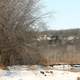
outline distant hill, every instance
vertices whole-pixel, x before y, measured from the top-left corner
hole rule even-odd
[[[41,32],[44,33],[48,35],[54,35],[52,34],[56,35],[54,34],[59,35],[73,35],[80,34],[80,29],[69,29],[65,30],[51,30]]]

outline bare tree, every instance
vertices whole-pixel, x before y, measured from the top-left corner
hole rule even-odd
[[[25,56],[24,54],[26,53],[26,57],[28,52],[27,53],[25,49],[24,51],[24,46],[25,48],[26,50],[28,46],[29,48],[30,46],[29,51],[30,49],[32,50],[32,48],[30,48],[34,45],[32,44],[36,44],[36,39],[38,34],[37,30],[35,33],[35,28],[39,26],[35,26],[35,24],[42,18],[40,17],[44,15],[40,14],[37,15],[37,13],[40,7],[38,7],[39,3],[40,0],[0,0],[0,50],[1,58],[0,60],[2,61],[0,61],[2,64],[9,65],[11,64],[12,66],[12,62],[14,64],[21,64],[26,63],[26,64],[28,63],[24,62],[22,55],[23,54]],[[30,52],[32,53],[34,51]],[[14,60],[11,60],[12,59]]]

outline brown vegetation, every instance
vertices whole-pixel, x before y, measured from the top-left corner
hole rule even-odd
[[[54,31],[51,31],[43,32],[49,36],[53,36],[53,38],[50,38],[53,40],[48,40],[47,43],[48,41],[48,46],[46,46],[46,47],[42,49],[42,54],[44,59],[43,60],[43,64],[51,65],[52,64],[80,64],[80,29],[73,29],[71,30]],[[59,38],[54,37],[57,36]],[[51,44],[50,42],[51,41]]]
[[[37,30],[40,30],[36,28],[36,24],[38,24],[37,27],[39,26],[40,28],[45,26],[44,25],[43,23],[42,25],[40,24],[44,22],[39,21],[41,22],[38,21],[41,20],[41,14],[37,14],[40,13],[40,12],[37,13],[37,10],[39,10],[39,6],[37,9],[38,4],[37,4],[39,0],[0,0],[0,64],[7,65],[17,65],[34,64],[42,64],[47,65],[64,63],[65,64],[80,64],[80,59],[79,61],[80,55],[80,31],[79,29],[73,30],[55,31],[49,31],[41,32]],[[52,38],[50,39],[52,40],[46,40],[38,41],[37,39],[41,34],[45,34]]]

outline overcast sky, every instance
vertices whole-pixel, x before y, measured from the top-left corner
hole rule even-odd
[[[80,28],[80,0],[44,0],[43,4],[44,3],[45,3],[46,9],[45,11],[48,12],[48,11],[52,11],[54,16],[53,18],[53,16],[48,20],[48,24],[51,26],[50,29],[63,29],[76,28]]]

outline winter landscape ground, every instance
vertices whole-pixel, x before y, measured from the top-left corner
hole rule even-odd
[[[51,67],[53,66],[45,66],[47,67],[39,65],[26,66],[22,65],[24,66],[12,66],[7,68],[7,70],[4,70],[0,69],[0,80],[80,80],[78,79],[80,76],[80,72],[78,68],[74,67],[72,67],[69,65],[58,65]],[[78,69],[78,71],[76,70]],[[76,71],[73,71],[74,70]]]

